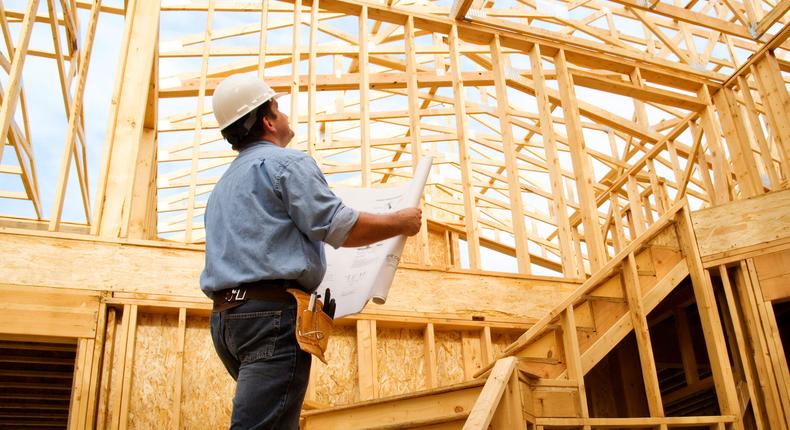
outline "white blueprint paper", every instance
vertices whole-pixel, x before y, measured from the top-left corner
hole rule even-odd
[[[365,247],[335,249],[325,244],[327,264],[327,272],[317,291],[323,295],[326,288],[330,289],[332,298],[336,300],[335,319],[360,312],[371,298],[377,305],[385,302],[407,238],[401,235]],[[412,181],[397,187],[381,188],[341,188],[332,190],[349,206],[360,211],[372,213],[387,213],[410,207],[417,207],[432,165],[432,157],[426,156],[420,160]]]

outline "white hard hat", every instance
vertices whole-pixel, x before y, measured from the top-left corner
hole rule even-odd
[[[228,77],[219,83],[213,93],[212,104],[214,115],[221,130],[232,124],[237,120],[269,100],[279,96],[265,81],[249,74],[236,74]]]

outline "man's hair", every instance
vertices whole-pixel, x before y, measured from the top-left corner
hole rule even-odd
[[[277,114],[273,113],[271,99],[240,118],[225,128],[221,130],[222,136],[230,143],[233,150],[240,151],[251,144],[259,141],[264,132],[262,121],[264,117],[275,119]]]

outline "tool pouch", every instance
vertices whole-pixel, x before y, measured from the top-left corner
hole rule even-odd
[[[328,316],[323,310],[323,304],[320,300],[316,300],[314,311],[307,310],[310,299],[310,294],[297,289],[289,289],[286,291],[295,297],[297,303],[296,326],[296,339],[302,350],[315,356],[325,364],[327,364],[324,354],[328,344],[328,340],[334,327],[333,319]]]

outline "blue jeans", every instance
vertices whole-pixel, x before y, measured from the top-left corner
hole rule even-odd
[[[269,429],[298,429],[300,412],[309,379],[311,356],[300,349],[295,337],[295,324],[296,304],[251,300],[239,306],[219,313],[211,313],[211,335],[218,355],[230,374],[237,382],[232,411],[230,429]]]

